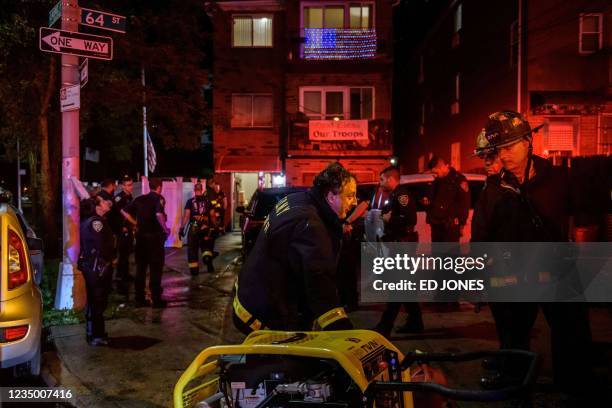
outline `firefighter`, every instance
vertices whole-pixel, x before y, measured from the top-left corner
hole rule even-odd
[[[194,187],[194,196],[186,202],[182,225],[179,232],[181,238],[185,235],[186,227],[188,232],[188,265],[192,276],[199,275],[199,251],[202,250],[202,259],[209,273],[214,273],[214,268],[212,263],[214,256],[213,252],[214,248],[214,223],[216,220],[214,209],[204,193],[202,184],[196,183]]]
[[[472,223],[472,241],[488,242],[562,242],[568,240],[568,225],[570,202],[570,191],[566,172],[562,169],[554,167],[546,160],[532,153],[532,127],[518,112],[502,111],[490,115],[476,141],[476,153],[481,156],[498,153],[503,167],[500,173],[490,176],[474,211]],[[540,307],[551,329],[551,345],[554,380],[564,391],[584,392],[591,379],[589,353],[591,338],[587,311],[582,303],[497,303],[491,302],[490,307],[495,320],[501,348],[529,349],[530,334]],[[526,370],[522,361],[502,360],[498,372],[482,378],[481,382],[484,387],[495,388],[515,384]],[[517,282],[523,282],[518,269],[514,276]],[[512,279],[503,279],[511,285]],[[497,286],[491,281],[491,287]]]
[[[279,330],[332,330],[351,329],[352,325],[345,311],[340,305],[336,287],[336,274],[343,230],[341,221],[356,202],[356,180],[340,163],[332,163],[315,177],[313,185],[308,191],[291,194],[279,201],[266,219],[252,251],[239,275],[233,304],[234,322],[237,328],[245,334],[264,328]]]
[[[468,216],[470,205],[470,199],[468,182],[464,175],[459,172],[447,163],[442,158],[434,156],[429,162],[428,167],[435,179],[432,186],[432,190],[431,199],[425,199],[424,204],[428,205],[426,221],[431,226],[431,236],[432,242],[458,242],[462,234]]]
[[[400,173],[397,167],[391,166],[383,170],[380,175],[380,185],[383,191],[390,193],[388,203],[382,208],[382,213],[385,229],[382,242],[418,242],[418,234],[414,229],[417,221],[416,204],[408,189],[400,184]],[[399,333],[407,333],[422,332],[424,328],[420,306],[415,302],[391,302],[386,305],[385,310],[374,330],[382,334],[386,337],[390,336],[395,321],[402,305],[408,314],[404,325],[395,330]]]

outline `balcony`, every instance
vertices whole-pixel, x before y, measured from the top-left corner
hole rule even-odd
[[[287,145],[287,156],[376,156],[392,154],[392,143],[391,124],[389,120],[378,119],[372,120],[324,120],[310,121],[302,119],[293,121],[289,124],[289,131]]]
[[[377,42],[376,29],[351,29],[329,28],[304,28],[302,34],[302,59],[307,60],[358,60],[375,58],[377,53]]]

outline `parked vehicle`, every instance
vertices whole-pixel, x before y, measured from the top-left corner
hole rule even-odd
[[[10,204],[10,194],[0,191],[0,368],[13,368],[15,376],[35,376],[40,374],[42,317],[42,295],[38,285],[42,277],[43,253],[42,240],[37,237],[28,225],[20,212]]]
[[[306,191],[308,187],[277,187],[273,188],[267,188],[256,190],[246,207],[240,206],[235,210],[242,215],[241,225],[242,233],[242,243],[243,253],[246,258],[253,247],[266,217],[279,200],[292,193]]]

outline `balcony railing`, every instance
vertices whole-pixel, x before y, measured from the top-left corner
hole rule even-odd
[[[391,154],[392,150],[392,143],[391,124],[389,120],[379,119],[367,121],[367,137],[356,137],[355,140],[322,140],[313,136],[310,131],[310,122],[306,120],[302,121],[294,121],[290,123],[287,145],[287,155],[294,155],[321,156],[340,156],[381,155]],[[320,121],[317,123],[325,125],[325,122],[342,125],[343,120],[337,121],[329,120],[331,121]]]
[[[303,28],[303,35],[302,58],[308,60],[339,60],[370,59],[375,57],[377,52],[377,42],[376,29],[350,29],[328,28]]]

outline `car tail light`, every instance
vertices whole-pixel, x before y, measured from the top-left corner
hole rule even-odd
[[[8,290],[14,289],[26,283],[28,279],[27,264],[25,253],[25,249],[22,239],[13,231],[9,229],[8,236]]]
[[[0,329],[0,339],[5,342],[10,342],[19,340],[23,338],[27,335],[29,327],[28,325],[21,325],[23,326],[7,327],[9,328]]]

